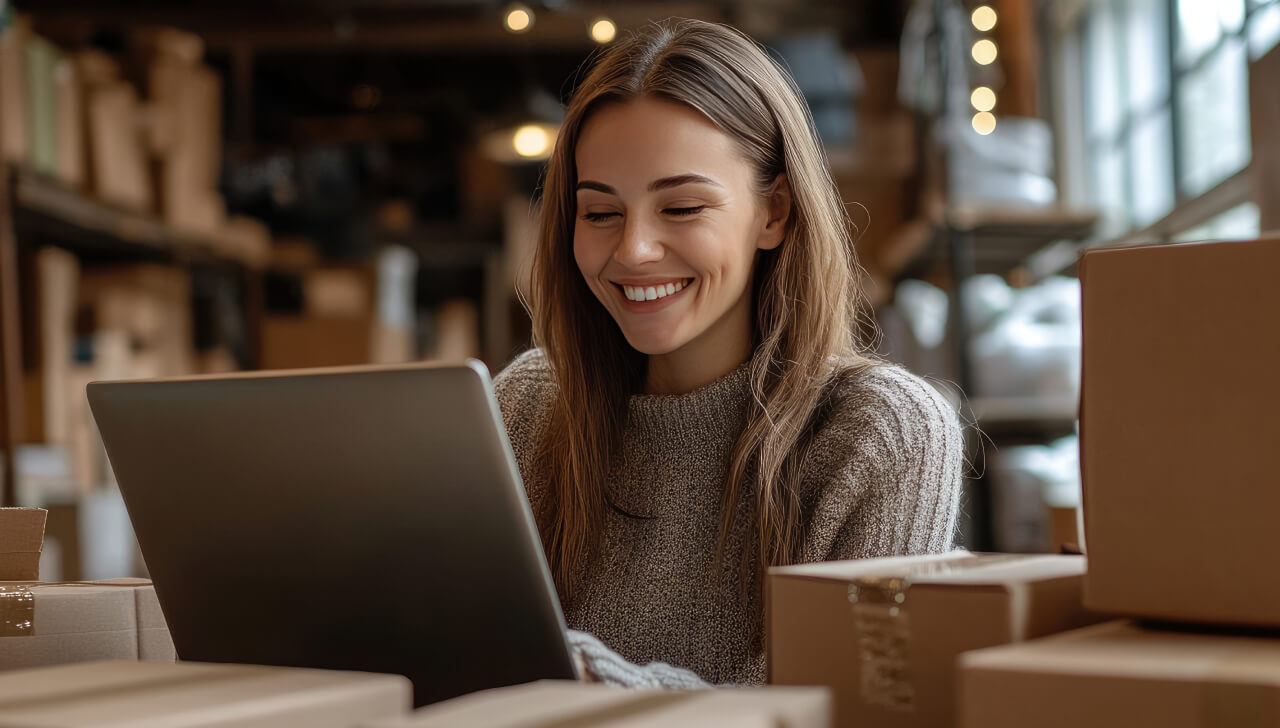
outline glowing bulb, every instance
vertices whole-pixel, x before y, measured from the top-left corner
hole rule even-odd
[[[992,89],[984,86],[981,86],[974,89],[971,95],[971,102],[973,107],[980,112],[988,112],[992,110],[996,103],[996,95]]]
[[[616,25],[610,20],[606,18],[599,18],[593,22],[590,28],[590,34],[593,40],[600,44],[605,44],[610,42],[615,38],[617,30]]]
[[[519,4],[515,4],[510,6],[505,16],[504,25],[509,32],[516,33],[522,33],[530,29],[534,21],[534,16],[532,11],[528,8]]]
[[[992,29],[997,23],[998,16],[995,10],[989,6],[984,5],[976,8],[971,15],[971,22],[976,29],[981,32],[986,32]]]
[[[513,147],[520,156],[529,158],[542,156],[547,152],[550,146],[550,137],[544,129],[536,125],[524,125],[517,129],[512,138]]]
[[[998,50],[996,44],[992,41],[985,38],[974,43],[971,53],[974,61],[981,65],[988,65],[995,61],[998,54]]]
[[[975,114],[972,119],[972,126],[977,133],[985,136],[990,134],[996,129],[996,117],[991,113],[986,111],[982,111]]]

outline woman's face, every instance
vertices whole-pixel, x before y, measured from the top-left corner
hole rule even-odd
[[[610,313],[633,348],[648,355],[666,355],[692,347],[712,356],[749,350],[752,321],[750,285],[757,251],[776,247],[782,240],[787,210],[778,211],[755,191],[755,172],[738,150],[734,141],[700,113],[681,104],[652,98],[642,98],[597,109],[585,122],[576,149],[577,177],[574,258],[590,289]]]

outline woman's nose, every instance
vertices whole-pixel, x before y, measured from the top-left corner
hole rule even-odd
[[[628,266],[637,266],[647,263],[660,261],[665,256],[665,250],[652,227],[635,215],[627,217],[620,241],[613,252],[613,257],[618,263]]]

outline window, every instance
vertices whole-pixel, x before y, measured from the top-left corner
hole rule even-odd
[[[1073,172],[1088,183],[1068,187],[1077,191],[1074,202],[1096,205],[1108,219],[1107,230],[1117,233],[1143,228],[1163,218],[1180,203],[1203,194],[1247,166],[1251,157],[1248,100],[1248,63],[1274,47],[1280,39],[1280,0],[1091,0],[1083,13],[1069,22],[1060,47],[1080,50],[1063,56],[1077,67],[1064,72],[1077,74],[1079,99],[1066,99],[1066,122],[1075,126],[1083,167]]]

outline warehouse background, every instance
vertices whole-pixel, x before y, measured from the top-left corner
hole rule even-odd
[[[975,427],[961,538],[969,548],[1051,552],[1078,541],[1079,470],[1075,435],[1081,347],[1076,254],[1087,245],[1255,237],[1280,225],[1280,0],[883,1],[788,3],[775,0],[604,3],[443,0],[11,2],[0,1],[0,306],[3,503],[50,508],[44,573],[49,580],[116,576],[143,570],[83,393],[88,380],[475,356],[496,371],[529,344],[529,322],[517,294],[529,262],[540,173],[574,82],[592,54],[629,30],[670,15],[729,22],[761,41],[792,71],[811,108],[836,178],[859,229],[857,248],[875,307],[881,353],[936,381]]]

